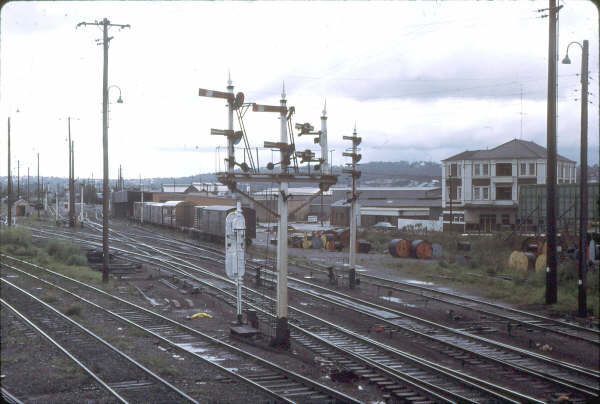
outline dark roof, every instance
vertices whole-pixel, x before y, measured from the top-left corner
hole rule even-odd
[[[499,159],[517,158],[536,159],[547,159],[547,149],[533,142],[516,139],[514,139],[492,149],[484,150],[465,151],[441,161],[474,160]],[[574,161],[557,154],[557,159],[574,163]]]

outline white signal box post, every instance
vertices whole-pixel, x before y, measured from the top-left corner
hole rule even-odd
[[[309,162],[308,174],[301,172],[296,159],[297,154],[293,138],[291,117],[296,109],[287,105],[284,85],[280,105],[262,105],[244,101],[244,93],[239,93],[234,96],[232,83],[229,77],[227,92],[199,89],[199,96],[226,99],[228,104],[228,130],[211,129],[211,135],[227,136],[228,146],[227,171],[217,173],[218,180],[227,186],[231,191],[241,195],[267,211],[278,220],[277,267],[277,292],[275,336],[271,342],[272,346],[289,349],[290,345],[290,333],[288,325],[287,239],[288,215],[293,215],[300,209],[309,204],[331,186],[337,183],[337,176],[332,174],[327,170],[328,166],[326,147],[320,162],[321,166],[310,173],[310,162],[316,162],[313,155],[305,152],[299,153],[303,156],[303,162]],[[258,158],[255,166],[243,122],[243,116],[251,106],[253,112],[270,112],[279,114],[280,124],[280,142],[264,141],[264,148],[280,151],[280,162],[267,164],[265,168],[269,171],[273,170],[276,164],[281,166],[279,172],[261,172],[258,166]],[[238,212],[242,219],[240,208],[227,217],[226,228],[226,267],[228,276],[238,282],[238,317],[241,321],[241,282],[244,271],[244,236],[241,236],[241,225],[235,224],[234,214]],[[278,207],[277,211],[246,193],[237,186],[238,182],[269,182],[279,184]],[[288,182],[301,183],[319,183],[319,191],[292,211],[288,213]],[[235,159],[235,150],[233,146],[244,140],[244,162],[238,163]],[[304,125],[301,125],[302,134],[320,135],[320,143],[327,134],[319,132],[304,131]],[[233,131],[233,111],[237,113],[240,131]],[[236,331],[248,335],[241,327],[235,327]],[[326,128],[326,123],[322,117],[322,127]],[[236,165],[242,170],[234,171]]]
[[[246,231],[245,220],[241,208],[241,204],[238,199],[236,211],[229,213],[226,218],[225,240],[226,258],[226,273],[229,278],[236,281],[237,291],[237,318],[239,323],[242,324],[242,310],[241,293],[243,276],[245,272],[245,229]]]

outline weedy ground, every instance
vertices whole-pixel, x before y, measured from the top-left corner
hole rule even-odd
[[[402,274],[426,281],[430,281],[456,288],[467,286],[485,297],[503,301],[527,308],[543,308],[545,302],[546,280],[546,272],[525,271],[515,270],[508,267],[508,259],[513,250],[520,250],[521,244],[524,238],[510,233],[498,233],[490,235],[463,235],[437,232],[421,233],[389,233],[360,231],[358,237],[370,241],[377,252],[385,252],[388,248],[390,240],[397,238],[409,240],[424,240],[441,245],[443,250],[442,258],[438,260],[404,263],[401,259],[388,265],[397,268]],[[558,303],[546,308],[564,313],[575,313],[578,307],[578,261],[567,258],[559,260],[558,271]],[[600,302],[598,267],[587,272],[587,300],[590,313],[598,317]],[[470,251],[458,250],[456,241],[468,241],[471,245]]]

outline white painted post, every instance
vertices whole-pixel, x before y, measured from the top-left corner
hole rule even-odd
[[[227,171],[230,175],[233,173],[235,166],[235,157],[234,146],[232,137],[228,136],[228,167]],[[228,130],[233,131],[233,111],[234,98],[230,98],[228,101]],[[234,88],[232,84],[231,78],[229,73],[228,78],[228,82],[227,91],[232,94]]]
[[[327,131],[327,125],[326,106],[326,102],[325,100],[324,108],[322,112],[321,121],[321,132],[320,139],[321,153],[321,157],[323,160],[321,167],[322,167],[321,173],[325,174],[330,173],[329,168],[328,150]]]
[[[288,205],[287,201],[288,187],[288,182],[280,182],[280,192],[278,196],[278,205],[279,223],[277,245],[277,313],[276,344],[286,347],[289,346],[289,330],[287,325],[288,309],[288,286],[287,277],[288,265],[287,261],[288,255],[287,247],[288,231]],[[283,85],[282,96],[280,103],[282,110],[280,114],[280,142],[284,144],[288,143],[287,134],[287,128],[286,113],[284,109],[286,102],[285,85]],[[281,161],[281,171],[283,175],[286,171],[287,165],[285,161],[287,157],[287,151],[282,148],[280,155]]]

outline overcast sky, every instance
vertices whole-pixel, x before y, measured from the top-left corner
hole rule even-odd
[[[0,176],[6,176],[7,116],[11,116],[13,171],[16,175],[16,159],[21,160],[21,174],[35,170],[35,154],[40,153],[42,175],[68,176],[67,116],[74,117],[70,127],[75,144],[77,177],[102,176],[102,47],[95,42],[103,33],[95,26],[75,28],[77,23],[108,19],[115,24],[131,24],[131,29],[110,29],[109,84],[121,87],[124,104],[117,104],[118,89],[111,89],[109,141],[110,177],[115,178],[120,163],[126,178],[193,175],[222,169],[224,137],[210,136],[210,128],[227,128],[227,114],[224,100],[198,97],[199,87],[225,91],[229,69],[235,90],[244,92],[246,101],[277,105],[285,81],[288,104],[297,108],[293,123],[310,122],[318,128],[323,104],[327,100],[329,144],[336,166],[345,159],[340,155],[349,144],[341,138],[351,134],[355,121],[362,144],[363,161],[439,161],[461,151],[493,147],[517,137],[546,146],[546,108],[548,41],[548,21],[538,9],[548,8],[548,1],[522,1],[252,2],[33,2],[9,2],[0,11],[0,97],[1,137]],[[568,42],[589,39],[590,45],[589,164],[598,163],[598,14],[595,6],[587,0],[560,0],[559,57],[562,61]],[[558,64],[558,153],[579,162],[581,50],[575,45],[570,48],[571,65]],[[244,121],[252,147],[262,146],[264,141],[279,141],[279,122],[276,114],[249,112]],[[297,149],[314,148],[313,139],[297,138]],[[260,152],[261,166],[271,160],[271,151]]]

